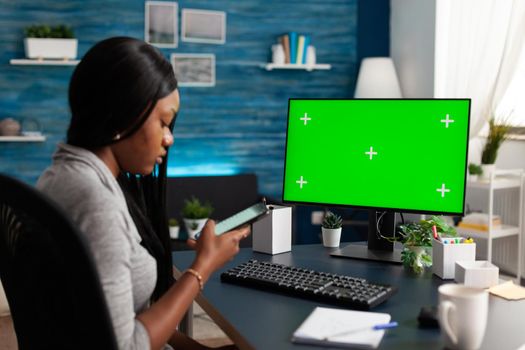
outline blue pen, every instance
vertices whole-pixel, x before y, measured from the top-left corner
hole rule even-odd
[[[398,326],[398,324],[395,320],[391,322],[383,324],[378,324],[373,326],[369,326],[345,331],[327,336],[323,340],[328,340],[329,338],[340,337],[338,336],[369,330],[383,330],[393,328]]]

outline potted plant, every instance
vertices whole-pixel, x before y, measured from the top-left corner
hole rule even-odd
[[[482,152],[481,160],[482,166],[482,178],[486,180],[490,179],[495,169],[495,163],[497,156],[498,150],[502,143],[506,140],[507,136],[510,126],[504,122],[500,124],[497,124],[493,116],[489,121],[489,131],[486,142],[484,148]]]
[[[180,229],[178,220],[174,218],[170,218],[168,221],[169,230],[170,238],[173,239],[177,239],[179,235],[179,229]]]
[[[468,169],[470,180],[473,181],[477,181],[479,176],[482,175],[483,171],[481,166],[477,164],[471,163],[468,165]]]
[[[35,25],[25,28],[25,37],[24,42],[26,57],[34,59],[61,59],[65,60],[70,59],[75,59],[77,56],[78,41],[74,36],[73,30],[69,27],[64,25],[51,26],[47,25]]]
[[[192,198],[184,200],[184,205],[182,209],[182,215],[185,226],[189,237],[193,239],[197,233],[201,231],[202,228],[206,222],[213,211],[214,210],[212,206],[209,202],[202,203],[199,199],[194,196],[190,197]]]
[[[448,225],[442,217],[433,216],[428,220],[422,220],[417,223],[410,223],[406,225],[400,225],[401,240],[404,246],[401,255],[402,262],[405,268],[417,274],[423,273],[425,269],[432,266],[432,250],[433,226],[435,226],[438,233],[442,235],[457,237],[457,233],[453,226]]]
[[[340,242],[341,233],[342,227],[342,217],[329,211],[325,214],[322,224],[322,233],[323,245],[326,247],[338,247]]]

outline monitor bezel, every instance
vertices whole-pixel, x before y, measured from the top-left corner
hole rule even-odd
[[[468,158],[470,130],[470,119],[472,100],[471,98],[288,98],[287,125],[286,130],[285,153],[283,170],[282,201],[284,204],[329,207],[350,208],[383,211],[388,211],[405,213],[424,214],[459,216],[463,216],[465,212],[465,204],[468,168]],[[328,100],[333,101],[342,100],[346,101],[355,100],[384,101],[384,100],[397,101],[401,100],[408,101],[454,100],[468,101],[467,131],[464,181],[463,198],[463,209],[461,212],[441,211],[437,211],[402,208],[397,208],[343,204],[325,203],[298,201],[285,200],[285,192],[286,166],[288,146],[290,115],[290,101],[297,100],[303,101],[308,100]]]

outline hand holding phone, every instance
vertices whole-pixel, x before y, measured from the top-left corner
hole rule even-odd
[[[232,230],[240,226],[251,223],[255,221],[268,213],[268,208],[264,202],[259,202],[217,223],[215,227],[215,234],[218,236],[224,233]],[[200,235],[200,231],[195,235],[195,239],[198,239]]]

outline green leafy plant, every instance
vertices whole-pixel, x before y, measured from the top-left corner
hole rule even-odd
[[[497,156],[498,150],[501,145],[507,138],[508,131],[510,130],[511,126],[504,122],[500,124],[497,124],[494,117],[489,120],[489,133],[482,154],[481,160],[482,164],[494,164],[496,160]]]
[[[471,162],[468,166],[468,170],[470,175],[482,175],[483,171],[480,165],[472,163]]]
[[[457,232],[453,226],[447,224],[443,217],[433,216],[428,220],[422,220],[417,223],[411,223],[400,226],[401,241],[404,246],[401,256],[402,264],[408,269],[418,274],[424,272],[425,268],[432,266],[432,258],[430,251],[432,246],[433,232],[432,226],[436,226],[438,234],[448,236],[457,236]]]
[[[51,26],[47,25],[35,25],[26,27],[24,31],[27,38],[75,38],[74,33],[71,27],[64,25]]]
[[[185,203],[182,209],[182,217],[188,219],[198,219],[209,218],[214,209],[209,202],[202,203],[199,199],[192,195],[191,199],[187,199],[183,202]]]
[[[171,227],[175,227],[180,225],[179,224],[178,220],[174,218],[170,218],[168,221],[168,225]]]
[[[328,229],[334,229],[341,228],[342,226],[342,217],[330,211],[328,211],[324,217],[322,224],[322,227]]]

